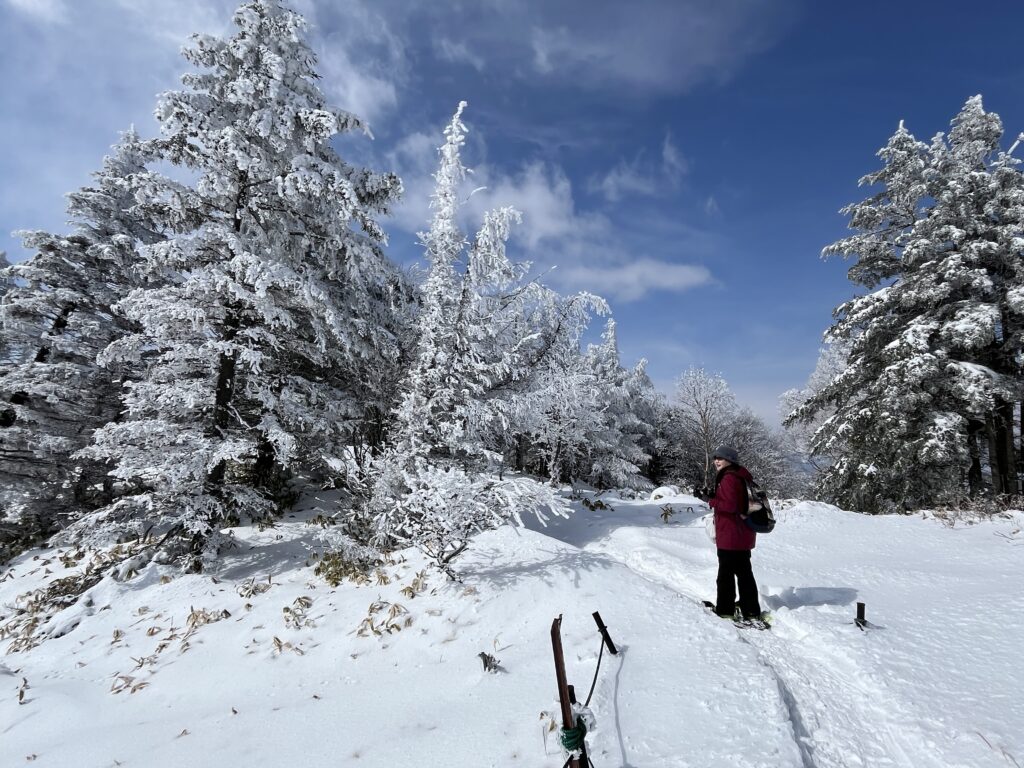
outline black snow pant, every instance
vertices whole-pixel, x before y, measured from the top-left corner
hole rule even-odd
[[[717,580],[717,591],[716,612],[722,615],[733,615],[736,601],[736,586],[738,582],[740,608],[744,617],[749,618],[759,617],[761,613],[758,597],[758,590],[752,571],[750,550],[729,550],[717,549],[719,566]]]

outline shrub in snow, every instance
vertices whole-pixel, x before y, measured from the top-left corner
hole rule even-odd
[[[451,577],[456,578],[451,562],[466,549],[475,534],[515,520],[521,526],[523,515],[533,515],[543,523],[547,520],[547,512],[564,516],[568,514],[567,503],[553,488],[528,478],[500,478],[487,474],[471,474],[455,466],[446,466],[422,458],[401,474],[402,495],[377,497],[375,501],[382,505],[375,518],[375,543],[386,548],[401,545],[415,546],[431,559],[434,564]]]

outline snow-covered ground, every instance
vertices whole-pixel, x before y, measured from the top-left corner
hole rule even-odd
[[[777,531],[760,539],[753,559],[764,606],[775,614],[773,631],[739,630],[699,606],[714,592],[715,557],[701,518],[707,510],[691,497],[633,501],[604,497],[612,509],[585,510],[547,527],[507,528],[481,535],[459,563],[463,583],[450,583],[411,552],[364,585],[327,586],[307,561],[318,530],[298,515],[267,531],[237,530],[245,545],[230,554],[217,574],[185,575],[155,565],[125,582],[103,581],[93,589],[91,606],[70,609],[50,625],[75,628],[28,651],[0,656],[0,766],[247,766],[562,766],[563,760],[545,714],[558,712],[550,638],[551,621],[560,614],[568,677],[584,699],[594,673],[601,641],[590,614],[599,610],[621,652],[604,655],[591,705],[598,727],[587,739],[595,768],[663,766],[1021,766],[1024,758],[1024,666],[1017,662],[1024,633],[1024,513],[954,527],[930,516],[868,517],[809,502],[780,510]],[[0,627],[13,621],[17,595],[73,572],[51,551],[24,556],[0,575]],[[867,631],[853,624],[856,601],[867,603]],[[484,673],[480,652],[499,658],[502,672]],[[660,516],[666,501],[677,511],[667,523]]]

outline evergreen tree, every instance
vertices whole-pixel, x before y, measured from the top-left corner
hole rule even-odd
[[[534,334],[516,340],[508,329],[525,330],[518,321],[525,297],[536,292],[531,285],[516,285],[525,272],[508,262],[504,246],[518,213],[508,208],[489,213],[471,246],[458,225],[459,189],[466,173],[460,154],[467,131],[462,119],[463,101],[446,129],[432,201],[433,216],[430,230],[421,235],[430,268],[424,285],[413,364],[404,378],[387,449],[379,463],[376,481],[365,509],[351,524],[356,536],[370,534],[377,546],[418,545],[438,566],[451,573],[450,562],[464,550],[473,534],[529,512],[543,517],[540,505],[560,511],[564,505],[548,490],[524,478],[504,479],[491,441],[496,423],[503,423],[501,399],[509,384],[517,379],[525,344]]]
[[[908,487],[913,458],[913,440],[919,435],[921,411],[932,399],[920,386],[934,370],[924,371],[913,389],[893,381],[898,374],[891,366],[900,336],[913,314],[899,303],[894,287],[905,274],[904,252],[923,213],[927,189],[929,159],[927,146],[916,140],[902,124],[880,153],[884,167],[860,179],[862,185],[882,185],[882,189],[864,201],[842,209],[856,233],[825,248],[822,254],[857,258],[849,273],[851,281],[870,290],[837,308],[835,325],[826,333],[826,342],[848,344],[847,368],[786,419],[809,421],[825,411],[831,412],[813,438],[813,452],[837,457],[819,477],[819,494],[852,509],[877,510],[902,500]],[[903,340],[913,343],[913,335]]]
[[[7,269],[11,264],[8,260],[4,251],[0,251],[0,303],[5,295],[14,286],[14,280],[8,276]]]
[[[606,323],[602,344],[591,347],[587,356],[594,374],[595,395],[599,425],[587,440],[589,470],[585,478],[599,489],[619,487],[643,488],[650,487],[650,481],[643,477],[643,472],[651,457],[645,449],[653,434],[653,388],[645,372],[646,361],[641,361],[634,370],[626,370],[621,367],[614,320],[610,318]]]
[[[912,248],[907,250],[914,272],[903,302],[916,301],[931,333],[931,346],[945,362],[949,391],[944,394],[944,404],[960,418],[944,420],[948,443],[956,442],[958,455],[969,454],[969,483],[972,493],[978,493],[981,478],[979,436],[987,436],[992,493],[1016,495],[1019,488],[1014,432],[1014,410],[1021,397],[1020,372],[1016,356],[1021,344],[1020,313],[1013,310],[1011,294],[1024,286],[1024,267],[1021,262],[1024,188],[1016,159],[999,149],[1004,128],[997,114],[985,112],[980,95],[970,98],[954,120],[948,137],[937,136],[932,149],[934,160],[934,201],[927,218],[917,225]]]
[[[68,195],[68,211],[76,230],[67,236],[38,231],[22,233],[26,247],[35,252],[31,259],[4,270],[11,289],[0,306],[3,335],[0,381],[0,506],[3,512],[3,527],[0,531],[0,554],[38,543],[64,525],[70,515],[86,512],[110,501],[113,492],[104,463],[75,455],[87,444],[96,429],[119,417],[121,381],[127,373],[122,367],[100,368],[96,356],[109,344],[132,330],[131,323],[113,313],[111,307],[138,284],[136,245],[157,243],[162,238],[136,207],[135,190],[145,171],[146,156],[135,132],[128,131],[94,177],[95,183]]]
[[[530,462],[534,470],[548,477],[552,485],[571,482],[576,478],[590,474],[589,454],[591,438],[603,429],[599,400],[599,392],[594,371],[579,351],[578,341],[564,336],[549,352],[543,366],[536,372],[531,389],[518,399],[520,414],[517,424],[527,435],[534,461]]]
[[[858,234],[825,249],[825,255],[839,253],[859,258],[850,277],[873,291],[840,307],[826,339],[849,343],[848,368],[791,415],[790,420],[807,420],[831,411],[814,437],[814,451],[836,457],[820,478],[822,495],[852,508],[878,512],[926,503],[955,503],[967,493],[978,494],[982,481],[980,441],[986,434],[995,493],[1015,493],[1017,475],[1013,437],[1014,403],[1019,399],[1015,353],[1019,323],[1012,296],[1020,284],[1021,178],[1009,153],[998,152],[1003,129],[998,117],[983,110],[980,97],[973,97],[953,121],[949,137],[939,134],[928,149],[913,140],[902,126],[881,154],[887,166],[863,181],[883,184],[885,189],[866,202],[846,209]]]
[[[305,20],[275,0],[256,0],[242,5],[234,15],[235,33],[226,39],[197,35],[183,54],[198,70],[183,76],[184,89],[163,94],[156,109],[163,136],[149,144],[154,158],[187,168],[195,183],[186,184],[153,174],[138,195],[170,234],[167,240],[141,249],[145,270],[152,280],[118,303],[118,311],[139,329],[104,351],[104,362],[144,360],[144,376],[127,389],[125,418],[98,431],[88,455],[115,463],[113,475],[134,493],[78,521],[72,533],[100,540],[149,527],[178,532],[191,542],[191,563],[197,566],[223,544],[220,527],[243,516],[258,518],[274,513],[284,497],[283,483],[296,472],[324,472],[323,459],[341,454],[344,443],[355,439],[369,406],[385,410],[399,355],[393,303],[400,299],[398,274],[379,250],[385,236],[373,217],[385,213],[400,189],[397,178],[352,167],[338,156],[330,141],[338,134],[366,128],[358,118],[329,106],[317,84],[316,57],[304,40]]]

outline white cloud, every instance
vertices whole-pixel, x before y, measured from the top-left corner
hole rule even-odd
[[[371,126],[393,110],[398,104],[398,96],[395,83],[385,78],[359,70],[350,59],[344,46],[333,46],[320,54],[320,59],[322,79],[321,86],[330,101],[361,118]]]
[[[686,159],[673,141],[670,132],[666,132],[662,147],[662,159],[664,172],[669,179],[676,183],[689,172],[689,165]]]
[[[532,262],[535,273],[543,273],[545,281],[564,292],[591,291],[614,301],[633,302],[656,290],[679,292],[710,282],[711,276],[706,268],[650,257],[633,258],[634,246],[628,246],[610,220],[600,212],[580,211],[575,203],[572,184],[562,168],[551,163],[530,162],[509,174],[487,164],[477,168],[464,185],[465,203],[460,216],[462,228],[471,237],[487,210],[510,205],[523,213],[523,223],[513,230],[511,253],[514,258]],[[437,160],[436,148],[442,138],[418,132],[404,137],[388,157],[402,177],[407,192],[392,221],[408,234],[429,227],[429,202]],[[472,164],[464,152],[464,161]]]
[[[190,36],[197,33],[218,34],[227,32],[231,26],[231,20],[238,3],[233,0],[178,0],[174,3],[167,0],[115,0],[115,4],[120,8],[122,16],[129,15],[131,20],[126,26],[135,34],[141,34],[162,45],[169,51],[175,52],[189,41]]]
[[[682,292],[711,282],[711,273],[704,267],[663,261],[644,257],[636,260],[609,266],[593,266],[585,264],[577,264],[562,270],[572,283],[610,299],[626,302],[635,301],[654,291]]]
[[[710,217],[715,217],[720,216],[722,212],[718,202],[714,195],[710,195],[706,200],[704,207],[705,213]]]
[[[673,142],[670,134],[666,133],[661,149],[661,164],[646,161],[642,151],[631,161],[623,159],[604,176],[591,178],[588,183],[588,190],[602,195],[610,202],[616,202],[634,195],[654,196],[669,189],[677,188],[682,178],[688,171],[688,163],[680,150]]]
[[[68,8],[64,0],[7,0],[8,4],[16,10],[44,23],[57,24],[62,24],[66,22],[68,17]]]
[[[484,211],[497,207],[510,205],[523,213],[523,223],[515,236],[530,252],[573,238],[587,238],[599,236],[607,231],[608,223],[600,216],[581,213],[576,210],[570,181],[561,168],[533,161],[512,175],[504,175],[488,167],[480,169],[473,180],[474,185],[485,186],[483,190],[472,197],[467,208],[474,221],[481,222]]]
[[[641,170],[639,160],[632,163],[622,160],[602,178],[592,179],[588,185],[591,191],[600,192],[609,202],[616,202],[632,194],[647,195],[655,195],[659,187],[658,181],[650,173]]]
[[[714,4],[699,0],[654,0],[644,3],[641,11],[627,3],[596,3],[591,0],[564,0],[554,3],[543,0],[493,0],[486,16],[472,16],[472,36],[486,39],[489,58],[510,63],[506,70],[515,72],[514,62],[531,61],[533,72],[520,71],[522,77],[538,74],[582,87],[605,89],[625,87],[631,91],[683,92],[702,82],[726,81],[747,59],[772,46],[790,27],[796,15],[797,3],[787,0],[767,4],[758,0],[718,0]],[[470,13],[461,4],[449,3],[436,8],[437,23],[451,25],[470,20]]]
[[[325,2],[314,0],[298,0],[294,7],[309,21],[311,28],[310,42],[318,54],[321,87],[332,102],[362,118],[373,126],[391,116],[399,102],[399,90],[408,81],[410,65],[405,53],[409,42],[392,26],[392,16],[377,3],[358,0],[343,3]]]
[[[485,65],[483,58],[472,52],[464,42],[457,43],[446,37],[435,40],[435,49],[439,58],[447,62],[468,64],[478,71],[484,71]]]
[[[434,186],[433,174],[438,162],[437,148],[443,139],[440,135],[434,136],[421,132],[415,132],[400,139],[392,150],[386,153],[387,166],[397,172],[402,179],[404,191],[401,200],[392,212],[391,223],[407,233],[414,233],[425,230],[429,226],[430,214],[429,202]]]

